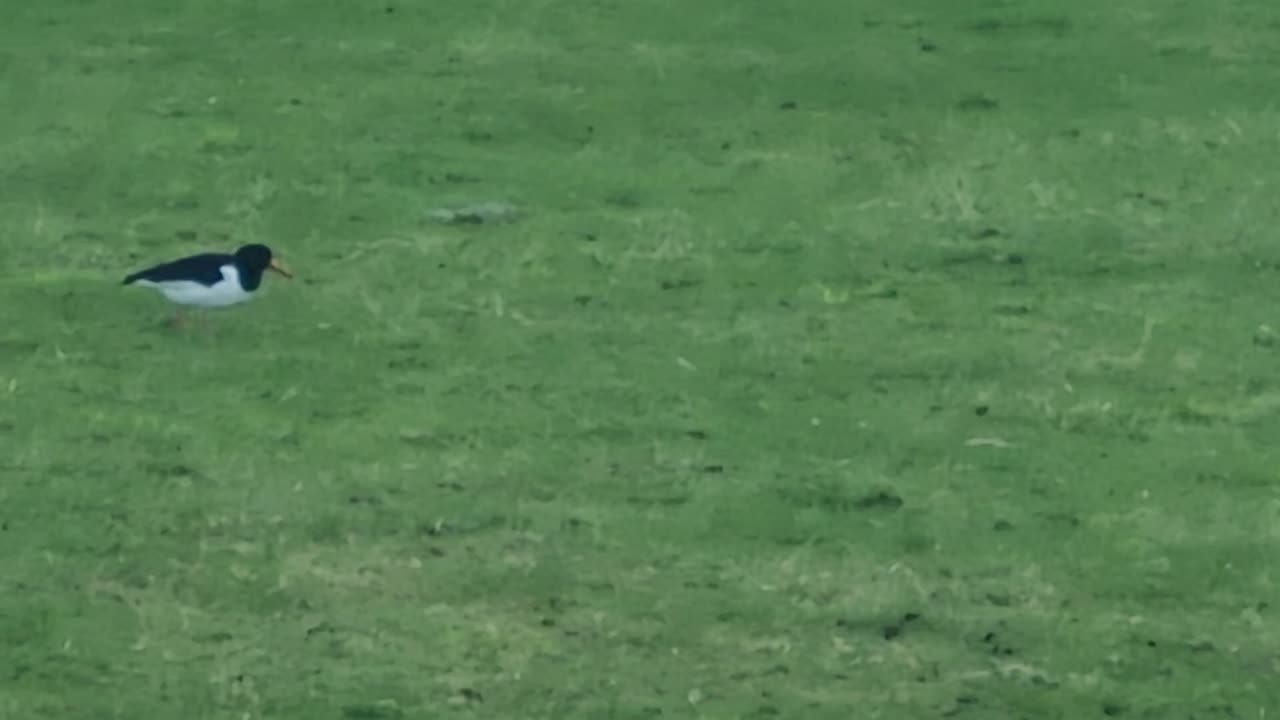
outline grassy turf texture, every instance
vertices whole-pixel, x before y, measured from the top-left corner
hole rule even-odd
[[[346,1],[46,0],[7,9],[0,37],[0,719],[825,718],[1268,718],[1280,713],[1280,484],[1280,249],[1274,229],[1280,185],[1280,7],[1260,0],[898,1],[593,0]],[[268,277],[260,298],[175,331],[159,294],[117,285],[125,273],[161,259],[267,241],[297,280]],[[443,224],[434,210],[507,202],[519,212],[501,222]]]

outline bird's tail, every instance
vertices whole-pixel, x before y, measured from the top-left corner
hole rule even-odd
[[[129,285],[133,283],[141,277],[141,273],[135,273],[129,275],[125,277],[122,284],[125,285]]]

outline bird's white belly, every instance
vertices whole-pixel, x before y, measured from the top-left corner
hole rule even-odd
[[[241,287],[238,271],[234,266],[227,265],[220,268],[223,276],[222,280],[211,286],[188,280],[155,282],[143,280],[137,284],[158,289],[167,299],[177,304],[213,307],[231,305],[246,301],[253,296]]]

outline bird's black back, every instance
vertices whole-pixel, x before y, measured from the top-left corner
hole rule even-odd
[[[235,264],[235,257],[229,254],[205,253],[183,258],[151,267],[132,274],[125,278],[123,284],[127,285],[139,280],[147,280],[153,282],[180,281],[184,280],[196,282],[210,287],[224,279],[220,267],[229,264]]]

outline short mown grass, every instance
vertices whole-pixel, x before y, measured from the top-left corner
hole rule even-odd
[[[1280,434],[1280,258],[1275,229],[1280,10],[1265,2],[848,2],[505,2],[50,2],[11,12],[0,33],[0,718],[886,718],[1261,718],[1280,712],[1277,438]],[[267,241],[297,279],[269,278],[260,298],[174,330],[160,296],[118,282],[145,263]]]

